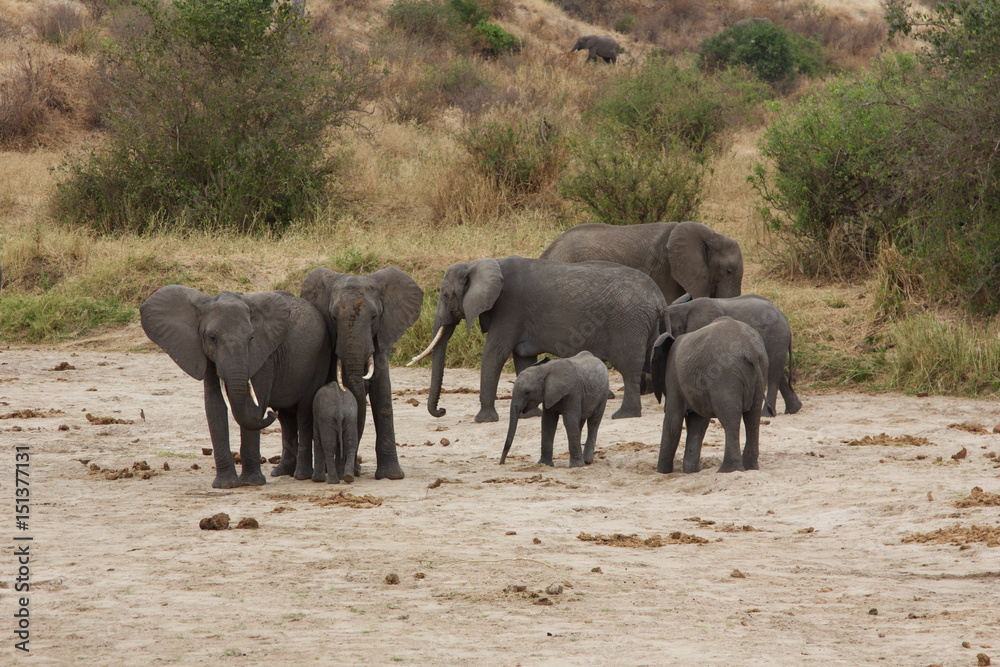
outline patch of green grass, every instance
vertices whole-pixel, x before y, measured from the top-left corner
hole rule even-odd
[[[84,334],[101,326],[126,324],[138,318],[138,310],[114,297],[84,297],[68,294],[60,290],[47,292],[40,295],[13,294],[4,296],[0,303],[0,339],[6,342],[49,343],[67,340]]]

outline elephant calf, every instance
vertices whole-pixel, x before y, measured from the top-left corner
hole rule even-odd
[[[608,371],[603,362],[586,350],[570,358],[551,361],[547,358],[524,370],[515,380],[512,393],[509,428],[500,463],[503,464],[511,447],[520,415],[542,404],[541,457],[538,462],[553,467],[553,442],[560,414],[562,415],[569,442],[570,468],[592,463],[598,429],[604,413],[609,391]],[[586,443],[581,453],[581,435],[584,422],[589,429]]]
[[[652,368],[654,391],[658,401],[665,393],[663,426],[657,470],[660,474],[673,472],[673,460],[679,441],[682,424],[686,419],[687,435],[682,471],[689,473],[699,471],[701,446],[711,418],[718,418],[725,431],[725,453],[719,472],[758,470],[759,428],[768,360],[763,340],[751,326],[728,317],[721,317],[701,329],[674,338],[670,333],[661,334],[654,345]],[[746,441],[741,460],[739,434],[741,417],[746,429]]]
[[[588,56],[586,62],[595,61],[599,57],[608,63],[616,63],[618,46],[617,42],[612,36],[608,35],[599,36],[595,35],[586,35],[579,38],[575,43],[570,53],[580,50],[588,50]]]
[[[313,440],[315,449],[314,460],[313,481],[321,482],[325,479],[327,483],[336,484],[342,479],[348,483],[352,483],[357,472],[356,465],[359,440],[357,426],[357,403],[353,394],[340,388],[336,382],[332,382],[317,390],[313,403]]]
[[[767,299],[758,295],[744,295],[730,298],[699,298],[682,303],[676,302],[668,306],[670,332],[676,337],[699,329],[720,317],[727,316],[750,325],[759,333],[764,343],[769,359],[765,405],[763,409],[765,416],[773,417],[779,389],[785,405],[785,413],[794,414],[801,409],[802,403],[792,387],[793,378],[792,335],[788,320],[778,308]],[[788,362],[788,375],[784,373],[786,358]]]

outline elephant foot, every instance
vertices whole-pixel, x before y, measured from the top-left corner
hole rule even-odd
[[[336,474],[331,475],[327,473],[325,482],[328,484],[339,484],[340,480]],[[313,479],[316,481],[323,481],[322,479],[318,480]]]
[[[295,479],[299,480],[303,480],[310,479],[313,475],[313,468],[311,467],[299,466],[301,467],[297,467],[293,475]]]
[[[393,463],[384,465],[379,464],[376,469],[375,476],[376,480],[384,479],[401,480],[406,476],[397,461]]]
[[[537,463],[539,464],[546,465],[550,467],[554,467],[554,463],[552,459],[550,459],[540,458]]]
[[[628,408],[624,405],[612,415],[612,419],[636,418],[641,417],[641,406],[636,408]]]
[[[541,417],[542,415],[542,411],[538,406],[529,410],[523,412],[520,416],[522,418],[528,418]]]
[[[765,401],[765,402],[762,408],[762,414],[767,417],[775,417],[776,413],[772,406]]]
[[[795,414],[801,409],[802,405],[801,401],[796,397],[790,401],[788,400],[785,401],[785,414]]]
[[[355,479],[355,475],[353,475],[349,473],[345,473],[342,479],[343,482],[347,484],[351,484],[353,483]],[[332,483],[337,483],[335,482],[329,482]]]
[[[751,461],[745,460],[743,462],[743,466],[744,470],[748,471],[753,470],[759,470],[759,465],[758,460],[755,459]]]
[[[359,458],[355,463],[353,477],[360,477],[361,473],[361,463]],[[344,477],[345,481],[349,475],[349,474]]]
[[[240,477],[236,475],[234,471],[230,471],[227,473],[218,473],[212,483],[212,488],[239,488],[242,484]]]
[[[572,468],[583,467],[585,466],[585,462],[582,458],[578,459],[572,459],[571,457],[569,467]]]
[[[497,412],[493,407],[487,407],[483,406],[475,418],[475,422],[477,423],[496,422],[500,420]]]
[[[244,471],[244,472],[240,477],[240,486],[262,486],[266,484],[266,478],[261,471],[259,469],[249,472]]]
[[[734,462],[724,460],[717,472],[720,473],[726,473],[738,471],[745,471],[745,467],[742,461]]]
[[[657,472],[661,474],[670,474],[674,472],[673,465],[672,463],[669,465],[664,465],[662,466],[658,465]]]
[[[273,477],[288,475],[292,475],[295,471],[296,463],[294,459],[283,459],[271,470],[270,475]]]
[[[312,476],[312,481],[319,483],[326,481],[328,482],[330,475],[328,475],[318,467],[314,469]],[[333,477],[339,481],[335,474]]]

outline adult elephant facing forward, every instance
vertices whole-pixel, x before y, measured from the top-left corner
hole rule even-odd
[[[370,397],[376,434],[376,479],[401,479],[405,476],[397,457],[388,362],[393,346],[407,329],[419,318],[424,293],[412,278],[396,267],[390,267],[365,276],[341,274],[319,266],[303,280],[301,296],[313,304],[325,320],[334,349],[336,368],[330,369],[357,401],[357,438],[361,438],[367,417],[366,396]]]
[[[494,406],[501,369],[512,353],[517,374],[535,363],[539,354],[547,353],[566,358],[586,350],[603,361],[607,361],[623,375],[625,386],[623,404],[612,418],[640,417],[640,384],[642,373],[648,370],[651,350],[660,330],[665,330],[666,304],[655,283],[640,271],[608,262],[593,262],[573,264],[513,256],[499,260],[488,258],[452,265],[443,278],[433,327],[435,339],[411,364],[433,351],[433,368],[427,411],[437,418],[446,414],[438,405],[442,384],[447,343],[459,322],[465,318],[469,330],[477,317],[486,338],[481,365],[480,410],[475,419],[479,423],[499,420]]]
[[[618,226],[600,223],[582,224],[568,230],[554,240],[541,255],[542,259],[566,262],[604,260],[628,266],[643,272],[653,279],[669,304],[687,292],[694,298],[705,297],[725,298],[740,296],[743,272],[742,254],[736,241],[698,222],[668,222]]]

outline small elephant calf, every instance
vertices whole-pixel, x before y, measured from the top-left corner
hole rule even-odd
[[[313,400],[313,435],[315,464],[312,479],[318,483],[324,481],[324,468],[326,483],[337,484],[342,479],[347,483],[352,483],[359,472],[356,463],[359,440],[357,426],[357,403],[353,394],[340,388],[336,382],[331,382],[318,390]]]
[[[553,361],[547,358],[523,370],[515,380],[512,393],[509,428],[500,463],[503,464],[511,447],[520,416],[542,404],[541,451],[540,463],[553,466],[553,444],[559,416],[562,415],[569,442],[570,468],[592,463],[598,429],[604,413],[609,393],[608,371],[604,363],[588,351],[583,351],[572,357]],[[581,453],[581,434],[585,421],[589,429],[586,443]]]
[[[687,435],[682,471],[690,473],[699,471],[702,442],[711,418],[718,418],[725,431],[725,448],[723,460],[718,472],[758,470],[759,430],[768,366],[768,356],[761,336],[751,326],[728,317],[721,317],[700,329],[674,338],[670,333],[663,333],[655,342],[651,363],[654,393],[659,401],[664,393],[664,417],[657,469],[659,473],[673,473],[673,459],[679,443],[682,424],[686,419]],[[741,459],[739,433],[741,417],[746,430],[746,440]]]

